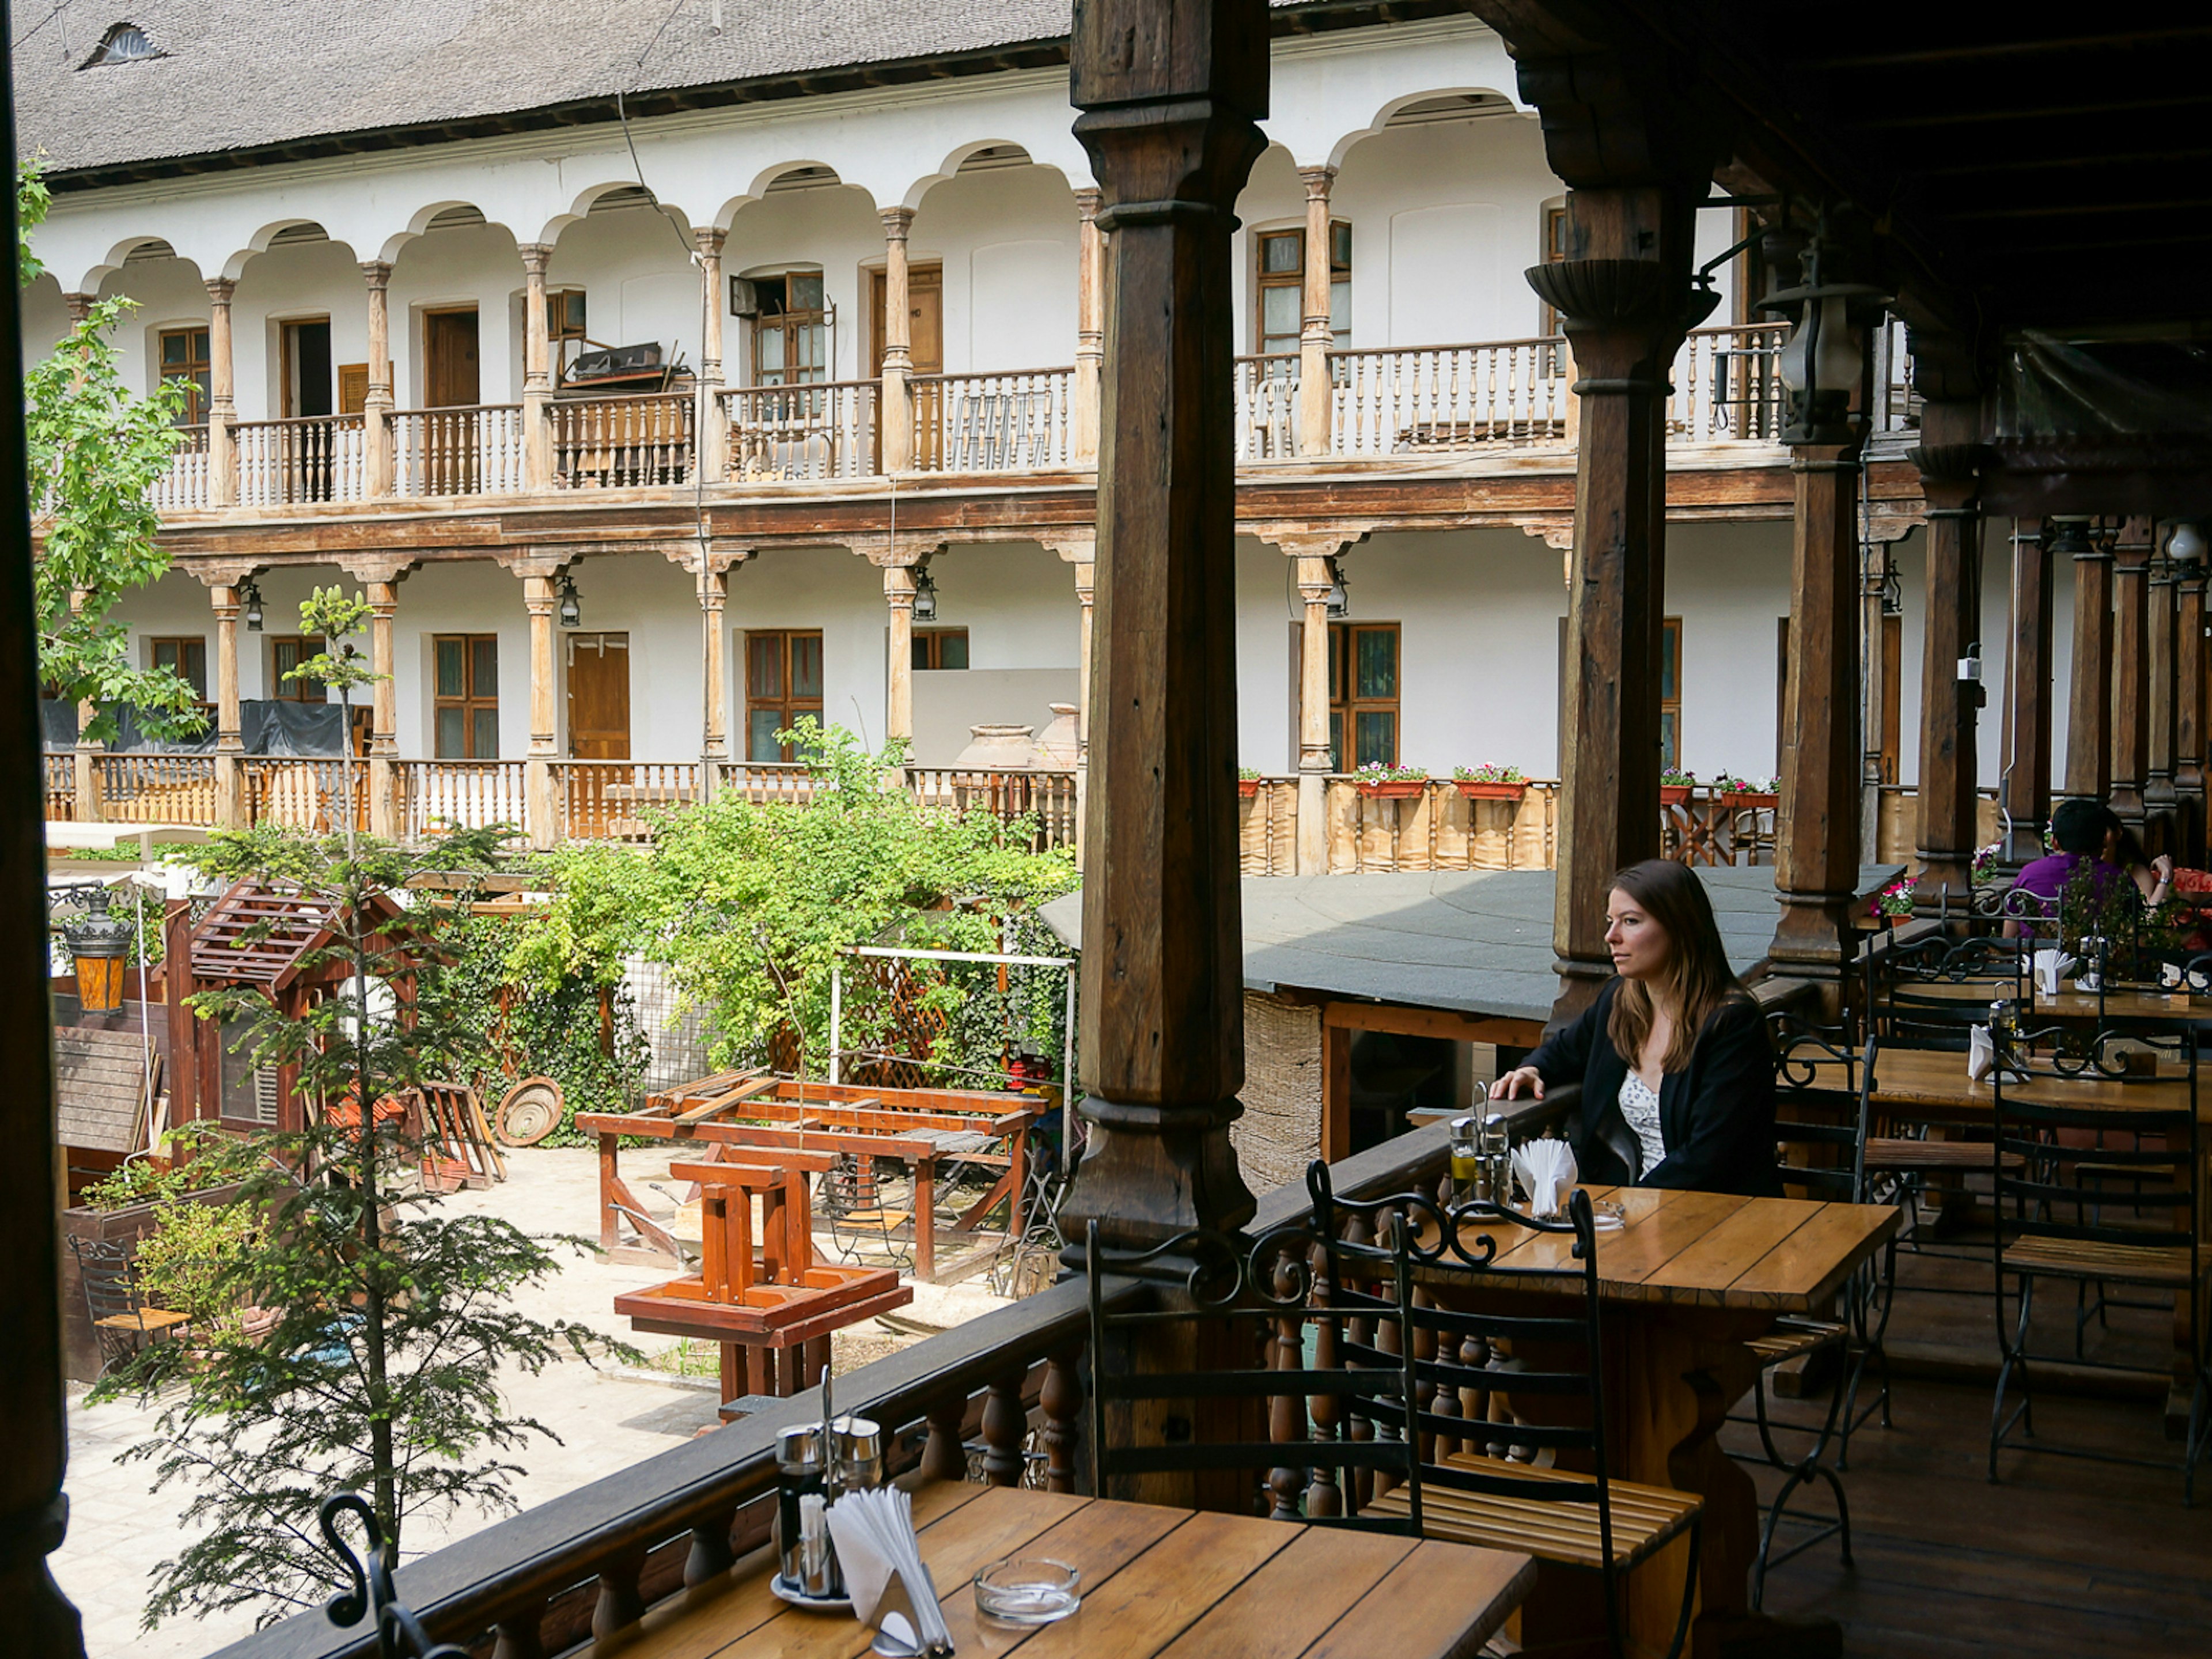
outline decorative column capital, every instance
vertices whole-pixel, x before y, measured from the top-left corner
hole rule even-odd
[[[1079,604],[1087,612],[1093,605],[1095,598],[1095,562],[1086,559],[1074,562],[1073,568],[1075,590]]]
[[[495,562],[528,583],[542,580],[549,584],[573,562],[573,556],[563,551],[543,551],[528,548],[501,550],[494,555]]]
[[[710,225],[693,228],[692,233],[695,244],[700,254],[708,258],[720,259],[725,246],[728,233],[725,229]]]
[[[387,290],[392,266],[390,263],[382,261],[363,261],[359,264],[368,288],[372,294],[383,294]]]
[[[906,242],[915,210],[902,205],[880,210],[879,216],[887,240],[902,243]]]
[[[538,243],[518,244],[518,249],[526,276],[543,280],[555,250],[552,245]]]
[[[337,561],[339,568],[354,580],[373,586],[394,587],[419,562],[414,556],[394,554],[345,556]]]
[[[73,324],[81,323],[88,319],[94,306],[97,301],[95,295],[71,291],[64,295],[69,316]]]
[[[1102,203],[1103,192],[1095,186],[1078,187],[1073,193],[1080,222],[1086,226],[1094,224]]]
[[[206,280],[204,286],[211,301],[217,306],[226,307],[231,304],[236,286],[236,281],[225,276]]]
[[[1307,202],[1328,202],[1338,169],[1333,166],[1324,165],[1298,167],[1298,175],[1304,186]]]
[[[235,588],[267,567],[252,560],[195,560],[181,567],[211,590],[216,592]]]
[[[886,602],[895,611],[912,611],[917,584],[917,567],[893,565],[884,568],[883,584]]]

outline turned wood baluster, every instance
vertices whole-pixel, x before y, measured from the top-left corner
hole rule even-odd
[[[1052,1492],[1073,1493],[1076,1490],[1075,1458],[1084,1396],[1080,1370],[1082,1346],[1078,1343],[1050,1357],[1039,1400],[1045,1418],[1042,1437],[1046,1455],[1046,1487]]]
[[[1405,1352],[1406,1332],[1396,1317],[1376,1317],[1372,1346],[1397,1363]],[[1385,1419],[1375,1425],[1375,1437],[1384,1441],[1401,1439],[1415,1426],[1410,1423],[1402,1425]],[[1373,1495],[1377,1498],[1388,1492],[1396,1483],[1396,1475],[1388,1468],[1378,1468],[1372,1471],[1371,1484]],[[1403,1222],[1397,1211],[1380,1212],[1377,1219],[1382,1237],[1392,1237],[1391,1229]],[[1411,1411],[1414,1402],[1408,1401],[1407,1408]]]
[[[1343,1500],[1338,1470],[1331,1465],[1317,1464],[1311,1471],[1311,1482],[1305,1493],[1305,1516],[1310,1519],[1328,1519],[1343,1515]],[[1343,1416],[1343,1396],[1319,1393],[1309,1398],[1308,1406],[1316,1441],[1332,1443],[1338,1439]],[[1342,1370],[1337,1320],[1324,1316],[1316,1321],[1314,1370]],[[1329,1272],[1329,1253],[1318,1243],[1311,1249],[1310,1262],[1315,1274],[1313,1300],[1316,1306],[1325,1308],[1334,1300],[1334,1280]]]
[[[495,1627],[495,1641],[491,1659],[545,1659],[541,1627],[548,1602],[541,1595],[523,1609],[500,1620]]]
[[[925,1480],[965,1481],[969,1472],[963,1434],[969,1397],[957,1394],[933,1403],[927,1411],[927,1437],[920,1463],[920,1472]]]
[[[1021,1397],[1024,1372],[1017,1370],[994,1380],[988,1388],[981,1425],[984,1444],[983,1469],[987,1480],[995,1486],[1012,1486],[1020,1485],[1024,1468],[1024,1445],[1027,1425]]]
[[[726,1572],[736,1559],[730,1541],[735,1513],[725,1513],[694,1528],[684,1571],[684,1583],[687,1589],[702,1584]]]
[[[611,1560],[599,1574],[599,1594],[591,1626],[594,1640],[602,1640],[641,1619],[645,1609],[639,1583],[647,1558],[646,1547],[637,1544]]]
[[[1373,1500],[1375,1491],[1372,1471],[1362,1467],[1352,1471],[1352,1492],[1355,1510],[1365,1509]],[[1371,1233],[1364,1217],[1354,1215],[1347,1218],[1342,1230],[1345,1243],[1359,1248],[1371,1243]],[[1356,1444],[1370,1442],[1374,1437],[1374,1421],[1363,1411],[1355,1411],[1351,1414],[1346,1437]],[[1361,1316],[1346,1321],[1348,1340],[1357,1346],[1374,1345],[1377,1337],[1371,1321]]]
[[[1492,1396],[1487,1389],[1478,1387],[1466,1387],[1459,1390],[1461,1416],[1471,1427],[1488,1418]],[[1462,1365],[1472,1368],[1486,1367],[1492,1353],[1485,1339],[1470,1334],[1461,1340],[1458,1359]],[[1472,1433],[1462,1438],[1462,1450],[1479,1455],[1485,1449],[1480,1439]]]
[[[1301,1518],[1297,1498],[1306,1472],[1302,1467],[1278,1466],[1271,1470],[1268,1483],[1272,1496],[1271,1519],[1296,1521]],[[1269,1397],[1269,1437],[1278,1445],[1303,1439],[1304,1403],[1303,1396],[1279,1393]],[[1273,1322],[1271,1367],[1279,1372],[1298,1370],[1303,1358],[1303,1319],[1285,1316]],[[1278,1260],[1272,1277],[1274,1297],[1285,1299],[1295,1291],[1297,1280],[1295,1267],[1285,1255]]]
[[[1437,1332],[1418,1325],[1412,1333],[1413,1350],[1416,1363],[1436,1359],[1439,1346]],[[1416,1408],[1422,1412],[1443,1413],[1443,1393],[1432,1380],[1416,1382]],[[1417,1455],[1423,1462],[1432,1462],[1443,1454],[1437,1434],[1422,1430],[1416,1434]],[[1434,1297],[1425,1286],[1416,1285],[1411,1292],[1415,1308],[1434,1307]]]

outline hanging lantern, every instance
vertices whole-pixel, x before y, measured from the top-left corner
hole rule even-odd
[[[239,586],[238,596],[243,606],[244,617],[249,631],[258,633],[263,631],[264,618],[263,599],[257,582],[249,575]]]
[[[87,889],[82,900],[86,914],[82,919],[65,924],[62,933],[74,959],[81,1008],[87,1012],[113,1012],[121,1006],[132,930],[126,922],[109,914],[109,893],[103,885]]]
[[[1325,599],[1325,615],[1329,621],[1341,621],[1349,618],[1348,584],[1336,560],[1333,556],[1326,562],[1330,583]]]
[[[921,569],[915,584],[912,611],[912,618],[915,622],[926,624],[933,623],[937,619],[939,598],[937,586],[925,566]]]
[[[564,629],[574,629],[580,626],[581,619],[580,597],[573,577],[564,574],[560,580],[557,617],[560,626]]]
[[[1867,324],[1879,318],[1892,296],[1868,283],[1833,280],[1829,269],[1839,261],[1838,246],[1828,233],[1824,215],[1821,231],[1813,238],[1801,260],[1802,283],[1775,292],[1759,302],[1759,309],[1792,316],[1795,326],[1778,357],[1775,369],[1790,398],[1790,419],[1780,440],[1790,445],[1844,445],[1853,441],[1855,419],[1849,401],[1863,371]]]

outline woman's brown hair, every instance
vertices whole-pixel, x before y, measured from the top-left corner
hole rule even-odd
[[[1700,880],[1685,864],[1656,858],[1620,870],[1610,880],[1608,890],[1624,890],[1666,933],[1669,948],[1665,978],[1679,1016],[1662,1066],[1664,1073],[1685,1070],[1698,1036],[1711,1015],[1723,1004],[1748,995],[1729,966],[1709,897]],[[1633,1069],[1653,1024],[1653,999],[1643,981],[1621,981],[1610,1012],[1607,1035],[1614,1048]]]

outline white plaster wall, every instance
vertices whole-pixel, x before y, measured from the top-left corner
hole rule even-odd
[[[1297,741],[1295,707],[1295,669],[1291,653],[1291,629],[1303,617],[1293,580],[1294,562],[1270,544],[1240,536],[1236,544],[1238,763],[1271,774],[1296,769]]]
[[[1682,617],[1680,754],[1682,764],[1702,778],[1728,773],[1765,779],[1776,774],[1779,657],[1778,621],[1790,611],[1792,545],[1789,524],[1715,524],[1670,522],[1667,528],[1665,614]]]
[[[440,634],[493,634],[498,637],[499,757],[519,760],[527,756],[530,731],[529,631],[521,581],[495,562],[435,562],[415,571],[400,585],[394,629],[398,745],[403,758],[424,758],[434,754],[432,710],[433,635]]]
[[[24,362],[27,368],[47,358],[69,331],[70,321],[60,284],[51,273],[45,273],[23,291],[21,301]]]
[[[149,393],[158,382],[159,334],[163,329],[187,325],[206,326],[211,305],[198,270],[186,260],[166,259],[139,263],[102,281],[96,296],[103,300],[123,296],[136,301],[138,309],[127,314],[112,335],[117,349],[118,371],[125,386]]]
[[[817,629],[823,634],[823,723],[854,729],[872,749],[886,740],[887,618],[879,568],[840,547],[770,549],[745,562],[731,577],[726,617],[732,635],[726,647],[731,699],[726,721],[733,758],[744,758],[744,633],[750,629]]]
[[[731,224],[721,262],[726,276],[765,275],[796,266],[818,265],[823,273],[826,300],[834,307],[832,378],[846,381],[867,374],[868,293],[861,273],[864,264],[882,264],[885,241],[876,204],[864,191],[843,185],[781,191],[744,204]],[[725,315],[725,376],[732,385],[754,384],[750,319]],[[726,283],[720,301],[727,312]]]
[[[350,249],[340,244],[323,243],[274,248],[246,261],[233,299],[234,368],[236,402],[240,420],[274,419],[283,415],[281,327],[283,321],[328,317],[331,331],[331,409],[337,409],[336,368],[368,362],[367,289],[358,261]]]
[[[428,310],[474,306],[478,312],[479,398],[484,403],[511,401],[505,389],[520,386],[519,343],[507,326],[513,297],[523,288],[523,270],[514,237],[503,225],[489,224],[430,232],[405,244],[394,264],[389,284],[388,306],[396,398],[400,408],[421,408],[425,399],[424,314]],[[366,295],[361,301],[365,325]]]
[[[965,173],[933,186],[924,198],[909,232],[909,263],[942,264],[945,369],[951,373],[1036,368],[1073,362],[1076,345],[1079,216],[1066,178],[1048,167],[1033,166]]]
[[[701,293],[698,270],[690,261],[694,243],[680,214],[640,206],[591,215],[562,228],[548,266],[548,286],[584,289],[586,300],[586,327],[591,338],[611,344],[660,343],[667,362],[679,359],[696,372],[701,361]],[[518,254],[514,278],[517,293],[497,325],[507,336],[510,365],[503,395],[487,386],[486,400],[520,401],[524,379],[524,315]],[[726,292],[718,301],[726,310]]]

